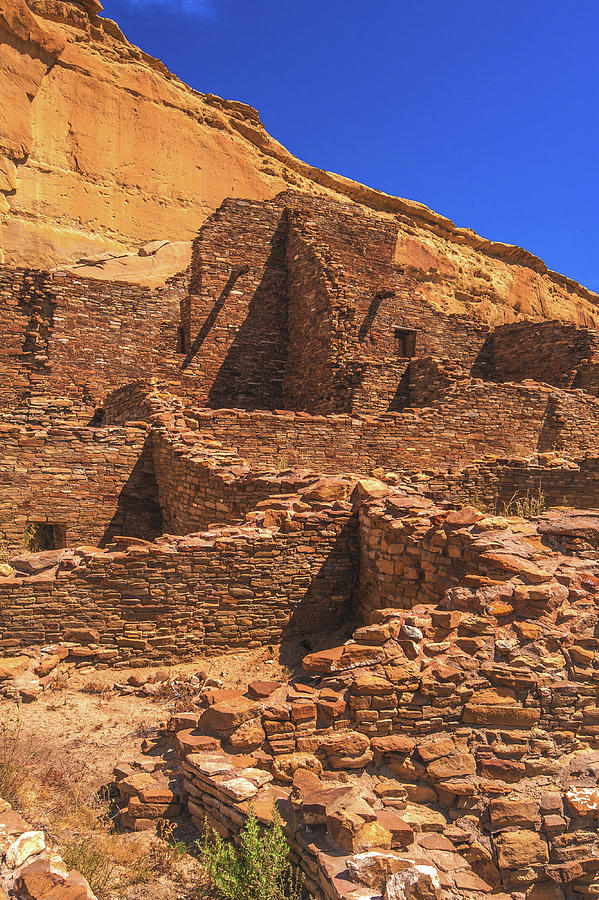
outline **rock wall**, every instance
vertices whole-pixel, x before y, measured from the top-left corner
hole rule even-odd
[[[112,428],[108,429],[76,428],[62,425],[41,429],[0,424],[0,548],[18,553],[26,544],[26,534],[34,523],[58,524],[64,528],[66,545],[102,545],[116,535],[137,536],[150,539],[160,534],[162,525],[154,472],[151,444],[147,428]]]
[[[599,508],[599,459],[593,451],[580,457],[576,455],[565,458],[559,453],[550,452],[526,458],[515,458],[481,459],[467,466],[460,472],[433,474],[422,487],[428,495],[438,500],[448,500],[456,504],[464,503],[499,512],[508,509],[511,514],[517,514],[519,510],[528,512],[541,511],[543,507],[568,506],[581,509],[588,508]]]
[[[477,380],[460,382],[435,405],[378,416],[311,416],[301,413],[248,412],[237,410],[189,410],[188,415],[197,421],[203,440],[214,439],[253,463],[262,466],[308,466],[317,471],[332,473],[352,471],[366,473],[379,468],[417,472],[431,468],[446,470],[453,466],[461,466],[491,451],[508,455],[527,455],[540,449],[568,449],[573,452],[594,448],[599,414],[599,402],[578,392],[566,392],[531,383],[523,385],[485,383]]]
[[[18,573],[0,582],[0,647],[9,648],[66,640],[73,629],[91,630],[97,644],[88,654],[97,661],[127,659],[144,662],[279,643],[284,654],[287,641],[302,635],[326,633],[350,619],[355,573],[355,523],[348,513],[330,516],[325,513],[297,516],[295,533],[278,533],[256,527],[222,528],[176,540],[163,539],[156,543],[107,551],[71,550],[38,565],[46,570],[35,577]]]
[[[108,391],[129,381],[154,373],[166,378],[179,376],[182,357],[179,351],[180,300],[184,292],[184,279],[174,279],[164,288],[155,290],[119,283],[107,284],[92,280],[0,266],[0,303],[3,309],[5,325],[0,336],[0,408],[14,420],[20,416],[35,418],[36,411],[43,411],[49,398],[64,400],[61,415],[67,406],[74,420],[87,424]]]
[[[519,381],[526,378],[567,388],[574,387],[596,393],[599,363],[599,339],[596,331],[550,321],[534,323],[517,323],[496,328],[489,336],[486,349],[487,360],[481,362],[478,368],[483,377],[506,381]]]

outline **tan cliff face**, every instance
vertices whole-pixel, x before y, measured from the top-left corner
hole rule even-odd
[[[205,220],[228,197],[267,199],[290,187],[360,203],[374,214],[398,221],[397,267],[426,274],[421,295],[442,312],[457,312],[494,324],[521,318],[553,318],[589,325],[599,324],[599,297],[565,277],[549,272],[543,262],[520,248],[488,241],[414,201],[395,198],[299,161],[265,131],[257,112],[247,105],[196,92],[171,74],[164,65],[128,42],[114,21],[100,17],[99,0],[0,0],[0,262],[49,269],[68,266],[87,256],[95,262],[76,271],[100,278],[157,284],[187,264],[190,243]],[[150,241],[170,241],[172,248],[138,256],[138,248]]]

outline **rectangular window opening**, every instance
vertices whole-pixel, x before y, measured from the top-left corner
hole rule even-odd
[[[397,352],[399,357],[404,358],[413,358],[416,353],[416,342],[417,330],[413,328],[401,326],[395,326],[393,330],[395,338],[397,342]]]
[[[66,548],[67,534],[66,524],[62,523],[40,522],[29,522],[26,528],[24,538],[24,542],[28,550],[33,553],[57,549]]]

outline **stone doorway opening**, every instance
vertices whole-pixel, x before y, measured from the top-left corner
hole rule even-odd
[[[25,541],[30,552],[41,552],[49,550],[61,549],[67,546],[67,533],[66,524],[43,521],[44,522],[32,522],[28,523],[25,534]]]

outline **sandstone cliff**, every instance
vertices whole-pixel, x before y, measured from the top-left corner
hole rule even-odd
[[[599,323],[598,296],[568,279],[549,271],[542,261],[517,247],[488,241],[418,203],[390,196],[301,162],[267,134],[256,111],[249,106],[194,91],[169,72],[164,65],[128,42],[114,21],[100,17],[99,0],[0,0],[0,262],[46,268],[69,265],[86,256],[94,261],[83,274],[155,284],[186,264],[189,252],[185,245],[226,197],[269,198],[290,186],[313,193],[340,195],[398,222],[397,265],[426,273],[423,296],[444,312],[464,313],[496,324],[522,317],[553,318],[589,325]],[[136,254],[139,246],[153,240],[176,242],[173,250],[162,252],[162,262],[147,254],[143,263]],[[126,253],[135,255],[106,263],[102,256]]]

